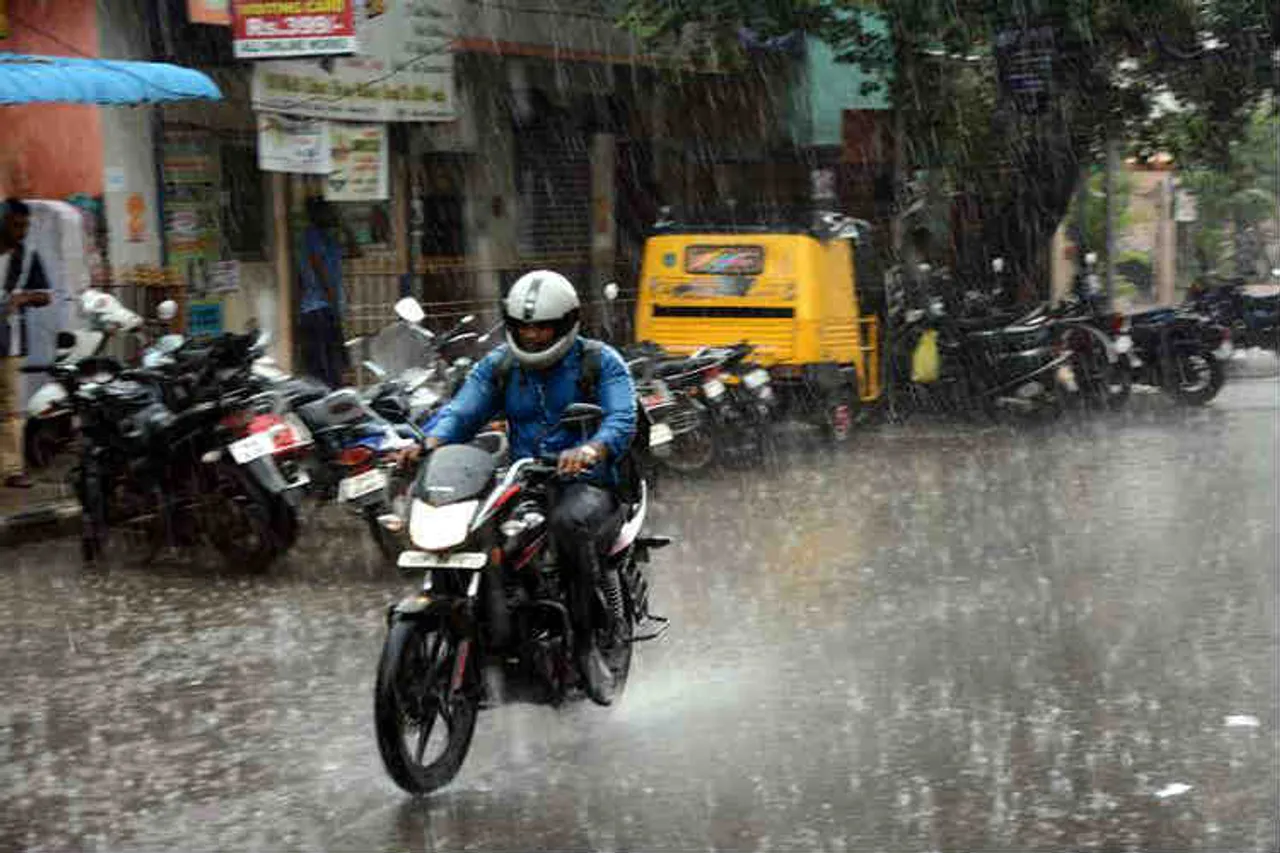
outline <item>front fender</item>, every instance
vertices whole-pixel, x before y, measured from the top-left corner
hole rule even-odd
[[[397,621],[408,620],[419,621],[433,617],[443,619],[452,615],[457,609],[458,602],[454,598],[434,596],[427,592],[419,592],[407,596],[388,606],[386,614],[388,628]]]

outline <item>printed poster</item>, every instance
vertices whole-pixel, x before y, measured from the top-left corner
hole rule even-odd
[[[371,125],[332,123],[329,128],[331,169],[325,193],[327,200],[339,202],[357,202],[380,201],[388,199],[388,153],[386,125],[378,124]]]
[[[331,171],[329,130],[328,123],[322,120],[292,118],[277,114],[258,113],[258,164],[261,171],[326,175]]]

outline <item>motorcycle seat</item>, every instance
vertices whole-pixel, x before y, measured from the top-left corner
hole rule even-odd
[[[332,390],[322,383],[315,380],[303,377],[291,377],[280,382],[277,387],[279,391],[294,408],[321,399]]]
[[[348,387],[330,393],[320,399],[300,407],[299,414],[308,422],[323,426],[336,426],[357,422],[367,417],[364,403],[357,391]]]

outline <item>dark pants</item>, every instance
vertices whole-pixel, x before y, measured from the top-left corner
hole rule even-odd
[[[343,345],[341,325],[335,313],[329,308],[302,313],[300,320],[300,329],[304,370],[311,376],[335,388],[341,385],[343,372],[347,365],[346,353]]]
[[[578,648],[583,650],[593,639],[592,602],[600,569],[600,558],[607,553],[618,533],[620,520],[617,515],[619,504],[613,493],[597,486],[575,482],[567,485],[562,489],[551,512],[549,526],[564,570],[568,593],[570,614]]]

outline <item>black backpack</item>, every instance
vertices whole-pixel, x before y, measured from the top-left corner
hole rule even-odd
[[[638,503],[640,499],[640,484],[643,477],[637,447],[648,447],[648,420],[637,407],[637,419],[635,433],[626,453],[620,461],[620,481],[616,492],[622,503]],[[598,385],[600,376],[603,350],[601,342],[592,339],[582,338],[583,352],[581,369],[577,381],[577,401],[598,404]],[[504,400],[510,377],[518,365],[514,356],[507,348],[496,368],[493,377],[494,389],[500,400]]]

